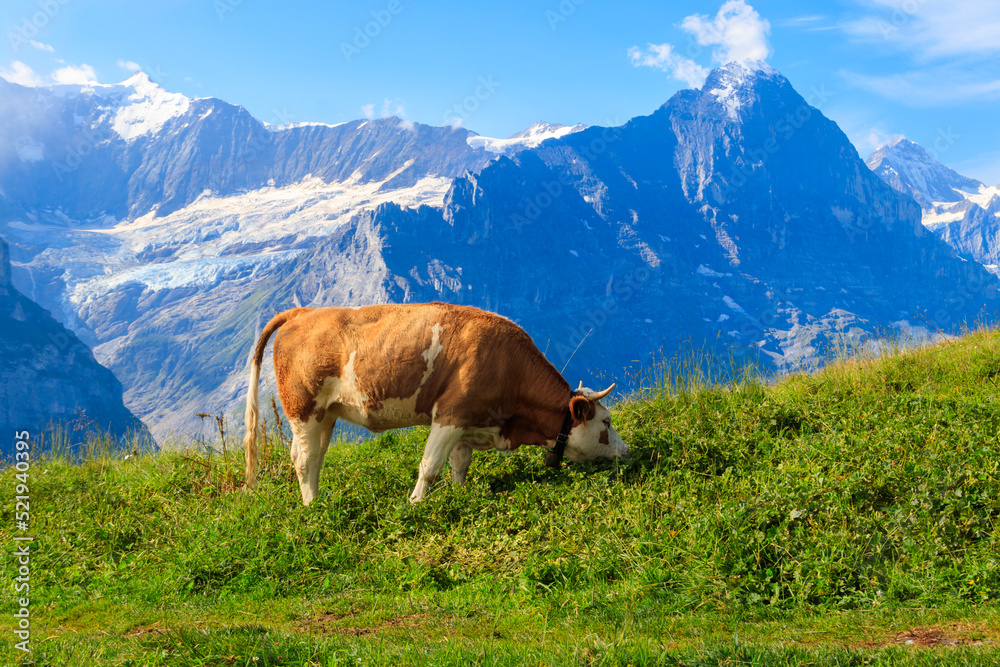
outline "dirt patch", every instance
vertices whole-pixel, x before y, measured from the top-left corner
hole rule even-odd
[[[123,635],[128,638],[135,638],[146,637],[150,635],[166,635],[169,631],[159,622],[154,623],[154,624],[146,626],[140,626]]]
[[[878,645],[879,647],[898,645],[920,647],[962,646],[981,646],[990,641],[980,629],[956,624],[949,626],[917,627],[896,633],[886,641]]]
[[[343,624],[344,619],[355,616],[353,614],[332,612],[327,611],[313,618],[296,623],[295,627],[298,631],[325,634],[340,634],[356,636],[363,636],[377,634],[385,630],[416,627],[425,619],[430,617],[428,613],[418,613],[398,616],[374,622],[370,625],[365,626],[347,625]]]

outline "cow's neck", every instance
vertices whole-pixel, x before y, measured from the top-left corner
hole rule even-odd
[[[529,370],[521,380],[520,404],[515,418],[510,420],[502,430],[504,437],[508,438],[513,446],[524,444],[532,444],[545,447],[551,447],[563,428],[568,412],[568,404],[573,392],[568,383],[542,355],[538,353],[541,363],[532,364]]]

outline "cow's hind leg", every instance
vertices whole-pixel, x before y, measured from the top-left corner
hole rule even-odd
[[[464,433],[463,429],[452,426],[442,426],[435,423],[431,428],[419,469],[418,481],[410,497],[411,502],[419,502],[427,490],[436,480],[441,468]]]
[[[321,423],[311,417],[308,421],[290,419],[293,436],[293,440],[291,448],[292,462],[300,484],[300,489],[304,505],[308,505],[318,494],[319,476],[325,449],[321,444],[322,434]]]
[[[322,464],[322,459],[324,459],[331,443],[332,438],[337,418],[327,415],[322,424],[320,440],[321,448],[321,466]]]
[[[473,450],[465,441],[460,441],[454,448],[451,453],[449,461],[452,472],[452,479],[454,484],[459,486],[464,485],[472,458]]]

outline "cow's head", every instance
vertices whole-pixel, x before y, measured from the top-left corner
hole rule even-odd
[[[610,411],[598,402],[614,389],[614,384],[603,391],[595,392],[582,386],[582,381],[580,386],[574,393],[569,402],[569,409],[572,415],[573,423],[569,433],[564,454],[566,458],[572,461],[585,461],[600,458],[620,457],[628,453],[628,447],[611,426]]]

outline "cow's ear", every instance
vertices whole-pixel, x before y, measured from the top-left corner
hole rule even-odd
[[[595,415],[596,409],[592,401],[585,397],[578,396],[571,399],[569,403],[569,408],[573,416],[574,422],[576,424],[581,422],[585,423]]]

